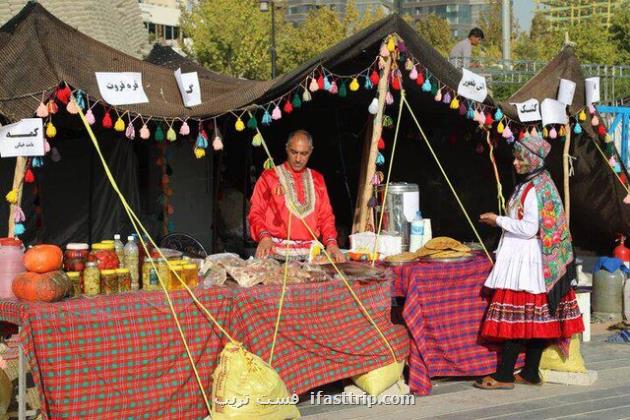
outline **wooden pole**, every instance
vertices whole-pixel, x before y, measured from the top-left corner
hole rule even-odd
[[[567,223],[567,225],[570,225],[570,197],[569,174],[569,168],[571,133],[571,129],[570,124],[565,125],[566,134],[564,143],[563,160],[563,177],[564,207]]]
[[[386,58],[383,70],[378,86],[378,111],[373,121],[373,126],[370,146],[366,164],[364,170],[361,174],[362,184],[362,188],[357,197],[357,207],[355,210],[355,216],[352,229],[353,233],[366,231],[369,210],[368,203],[372,195],[373,186],[371,182],[376,171],[376,159],[378,151],[378,141],[382,133],[382,122],[386,96],[388,89],[388,84],[391,67],[391,55]]]
[[[13,181],[12,189],[17,191],[17,200],[15,205],[10,205],[9,219],[8,224],[8,237],[13,237],[15,224],[14,220],[15,216],[15,210],[17,206],[20,206],[21,202],[23,186],[23,180],[27,161],[26,157],[17,157],[16,162]]]

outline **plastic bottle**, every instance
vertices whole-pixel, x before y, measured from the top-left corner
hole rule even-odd
[[[410,238],[409,251],[414,252],[422,247],[423,238],[424,234],[424,222],[420,211],[417,211],[416,216],[411,223],[410,232]]]
[[[623,290],[623,308],[624,316],[625,320],[630,321],[630,277],[626,277]]]
[[[15,298],[15,297],[12,291],[12,282],[15,276],[25,271],[25,268],[23,264],[23,258],[24,248],[22,243],[19,239],[11,238],[0,238],[0,298]]]
[[[114,243],[115,251],[119,260],[121,268],[122,267],[124,266],[124,245],[122,241],[121,240],[121,235],[119,234],[115,234],[114,237]]]
[[[124,247],[124,267],[129,269],[131,280],[131,290],[139,290],[139,270],[138,266],[139,260],[139,251],[138,247],[135,242],[133,236],[129,236],[127,244]]]

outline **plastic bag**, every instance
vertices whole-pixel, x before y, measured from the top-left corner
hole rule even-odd
[[[587,373],[580,349],[580,340],[579,335],[574,335],[571,339],[569,349],[569,356],[566,360],[559,349],[555,346],[551,346],[545,349],[543,352],[540,364],[540,369],[546,369],[564,372]]]
[[[276,371],[259,357],[245,350],[240,344],[228,343],[221,352],[219,363],[213,374],[212,403],[212,418],[217,420],[226,419],[256,419],[267,420],[292,419],[299,418],[300,414],[296,406],[298,399],[296,395],[290,396],[284,383]]]
[[[352,381],[362,390],[373,396],[377,396],[379,395],[398,381],[402,376],[404,365],[404,361],[398,361],[363,374],[352,377]]]

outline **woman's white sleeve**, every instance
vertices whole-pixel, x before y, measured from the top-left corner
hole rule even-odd
[[[533,188],[528,191],[523,207],[524,214],[521,220],[505,216],[498,216],[496,221],[498,226],[516,236],[525,239],[533,238],[539,232],[539,214],[537,198],[535,189]]]

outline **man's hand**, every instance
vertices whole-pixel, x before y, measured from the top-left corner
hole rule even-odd
[[[269,237],[262,238],[257,247],[255,257],[258,258],[263,258],[267,257],[272,254],[271,253],[273,248],[273,242],[271,238],[270,237]]]
[[[497,225],[496,221],[497,219],[497,215],[493,213],[485,213],[480,215],[480,217],[479,222],[487,224],[494,227],[498,226]]]
[[[337,263],[342,263],[346,262],[346,259],[344,254],[343,253],[336,244],[331,244],[327,246],[327,251],[333,260]]]

